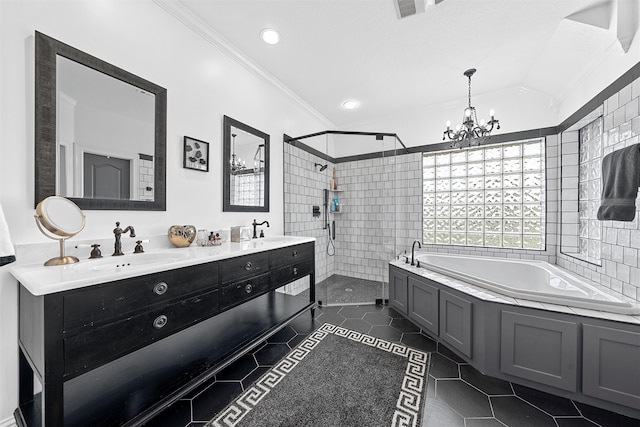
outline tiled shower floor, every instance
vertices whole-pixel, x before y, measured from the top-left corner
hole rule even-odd
[[[202,427],[256,379],[269,369],[316,328],[327,322],[366,333],[389,341],[400,342],[432,353],[422,427],[639,427],[640,421],[511,383],[485,376],[460,359],[444,346],[423,335],[420,330],[392,309],[373,305],[324,307],[317,309],[315,321],[307,311],[258,347],[215,376],[211,381],[172,405],[145,426],[152,427]]]
[[[380,281],[374,281],[335,274],[316,284],[316,300],[326,305],[374,304],[376,300],[381,298],[388,299],[388,285]]]

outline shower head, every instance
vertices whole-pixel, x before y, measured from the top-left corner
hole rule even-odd
[[[315,163],[314,166],[315,167],[321,166],[320,167],[319,171],[323,171],[327,168],[328,164],[325,164],[323,165],[319,163]]]

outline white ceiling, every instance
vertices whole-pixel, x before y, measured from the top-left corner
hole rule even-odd
[[[599,22],[613,22],[607,29],[564,18],[581,11],[608,2],[614,16],[617,9],[613,0],[449,0],[427,7],[426,12],[399,20],[391,0],[180,0],[191,20],[206,27],[255,64],[269,76],[280,82],[340,129],[347,129],[352,125],[435,105],[460,102],[467,97],[467,81],[462,72],[471,67],[479,69],[472,80],[472,97],[486,95],[507,89],[533,93],[550,99],[550,105],[561,103],[582,77],[601,64],[613,50],[625,54],[615,33],[616,20],[600,17]],[[266,45],[258,35],[265,27],[276,28],[282,35],[278,45]],[[358,99],[361,104],[357,110],[347,111],[340,106],[348,98]]]

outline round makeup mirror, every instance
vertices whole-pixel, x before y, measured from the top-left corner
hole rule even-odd
[[[65,256],[65,250],[64,241],[82,231],[85,226],[85,216],[81,209],[72,201],[63,197],[57,196],[51,196],[42,200],[36,207],[36,212],[35,217],[37,226],[46,237],[59,241],[60,247],[60,256],[52,258],[44,263],[45,266],[62,265],[79,262],[78,258],[73,256]]]

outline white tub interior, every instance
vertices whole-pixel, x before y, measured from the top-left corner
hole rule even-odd
[[[416,256],[422,267],[510,297],[598,310],[624,314],[640,314],[640,306],[609,291],[596,287],[558,267],[542,261],[501,259],[496,258],[441,254],[423,253]]]

